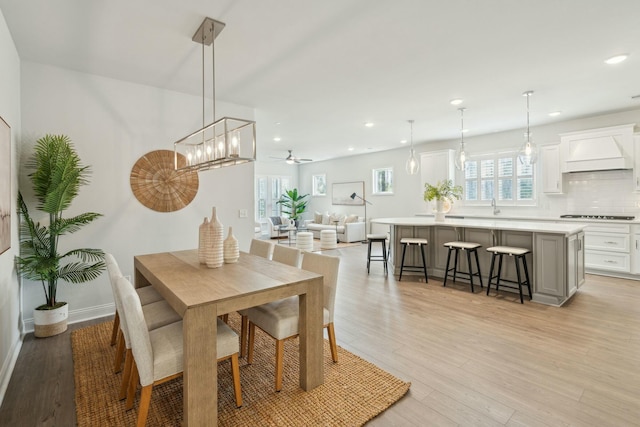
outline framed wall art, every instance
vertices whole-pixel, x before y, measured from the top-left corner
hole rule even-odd
[[[325,174],[312,175],[312,196],[326,196],[327,193],[326,176]]]
[[[11,156],[11,135],[9,125],[0,116],[0,255],[11,247]]]
[[[334,183],[332,187],[332,205],[363,205],[364,201],[357,197],[352,198],[351,195],[355,194],[360,197],[364,198],[364,181],[357,181],[351,182]]]

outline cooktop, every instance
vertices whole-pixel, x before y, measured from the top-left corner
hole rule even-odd
[[[591,215],[575,214],[570,215],[561,215],[560,218],[588,219],[605,220],[631,220],[635,219],[635,216],[631,216],[609,215]]]

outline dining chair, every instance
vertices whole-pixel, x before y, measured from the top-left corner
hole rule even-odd
[[[137,423],[137,427],[143,427],[146,423],[151,400],[153,386],[158,385],[181,376],[184,368],[183,351],[183,322],[179,321],[153,330],[148,330],[139,298],[126,278],[122,277],[117,281],[117,286],[122,292],[122,301],[126,326],[131,340],[133,357],[132,372],[127,391],[126,410],[133,407],[138,382],[141,386]],[[216,317],[217,327],[217,338],[216,345],[218,362],[231,358],[234,394],[237,407],[242,407],[242,400],[238,356],[238,335],[227,325]]]
[[[145,319],[148,329],[155,329],[181,320],[180,315],[172,309],[170,305],[162,298],[161,301],[157,301],[142,305],[145,315]],[[131,348],[126,328],[121,324],[120,315],[118,315],[119,321],[119,327],[118,342],[114,359],[114,373],[120,372],[124,356],[124,369],[122,386],[118,398],[123,399],[125,395],[124,387],[130,374],[131,362]],[[121,293],[116,285],[119,278],[123,277],[119,268],[115,260],[110,254],[106,254],[105,258],[110,281],[116,307],[116,314],[122,313],[122,298]],[[129,281],[130,286],[138,296],[142,303],[142,298],[138,290],[151,287],[139,288],[133,288]],[[151,293],[142,293],[146,296],[151,295]]]
[[[141,300],[142,305],[144,305],[158,301],[160,301],[164,298],[151,286],[144,286],[146,287],[137,288],[136,292],[137,292]],[[105,260],[111,281],[112,272],[117,277],[122,275],[121,271],[115,259],[111,253],[105,253]],[[119,312],[116,310],[110,343],[112,346],[116,344],[119,327]],[[113,281],[112,283],[112,290],[113,288]]]
[[[272,260],[295,267],[300,267],[300,261],[302,257],[302,251],[297,248],[280,245],[275,245],[273,251]],[[244,357],[246,353],[247,340],[248,336],[248,324],[247,309],[237,311],[241,316],[241,331],[240,340],[241,346],[240,357]]]
[[[275,386],[277,392],[282,389],[283,362],[284,356],[284,340],[296,337],[299,333],[299,297],[291,297],[285,299],[250,308],[246,310],[249,322],[249,344],[247,361],[250,365],[253,361],[254,340],[256,326],[276,340],[276,357]],[[305,253],[302,260],[302,269],[314,272],[323,275],[323,324],[327,329],[332,358],[334,362],[338,361],[337,347],[333,322],[336,290],[340,259],[337,257],[313,253]]]
[[[268,241],[264,240],[256,239],[252,239],[251,241],[249,253],[260,256],[264,258],[271,259],[274,248],[274,244]]]

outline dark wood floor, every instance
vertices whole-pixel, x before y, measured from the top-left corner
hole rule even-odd
[[[515,295],[488,296],[477,291],[471,295],[468,285],[456,284],[443,289],[441,281],[430,279],[428,284],[410,280],[399,282],[391,276],[385,278],[381,263],[373,263],[370,276],[366,274],[366,245],[326,252],[342,257],[335,321],[338,344],[413,384],[408,395],[369,424],[373,426],[616,426],[640,426],[640,282],[589,275],[586,283],[575,297],[561,309],[527,302],[522,306]],[[75,426],[74,392],[69,331],[57,337],[37,340],[30,336],[26,338],[0,411],[0,426]],[[74,329],[96,321],[69,327]]]

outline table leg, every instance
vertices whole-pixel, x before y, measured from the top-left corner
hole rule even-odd
[[[217,356],[216,352],[217,328],[216,320],[217,310],[214,304],[194,307],[186,311],[183,319],[184,361],[183,388],[184,426],[217,426]]]
[[[300,316],[299,335],[300,344],[299,351],[300,376],[299,381],[300,386],[303,390],[308,391],[324,383],[323,347],[323,326],[322,322],[323,316],[323,286],[322,277],[308,282],[308,288],[307,293],[299,296],[299,312]]]

